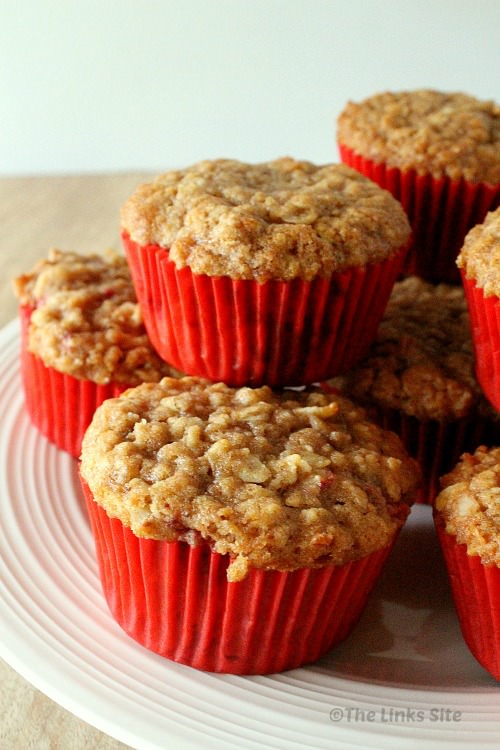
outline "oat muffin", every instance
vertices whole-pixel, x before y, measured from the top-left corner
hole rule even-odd
[[[165,173],[149,184],[139,186],[122,208],[121,219],[125,248],[151,340],[163,357],[185,372],[234,385],[299,385],[315,381],[357,360],[372,338],[403,259],[403,249],[409,238],[409,223],[399,204],[387,193],[356,172],[342,165],[319,166],[287,157],[256,165],[225,159],[204,161],[185,169]]]
[[[485,399],[474,374],[474,357],[467,306],[463,289],[459,286],[443,284],[433,285],[417,277],[409,277],[396,283],[376,338],[368,354],[358,366],[330,383],[364,405],[374,419],[400,435],[409,453],[420,462],[423,475],[423,485],[418,500],[431,503],[439,487],[439,477],[454,466],[463,452],[473,450],[483,442],[500,442],[500,421]]]
[[[499,324],[500,270],[500,208],[487,215],[484,222],[471,230],[467,235],[457,260],[457,264],[461,271],[471,319],[476,363],[476,374],[485,394],[496,410],[500,410],[500,328]]]
[[[337,135],[342,161],[359,170],[393,193],[401,202],[409,217],[413,232],[413,244],[406,267],[407,273],[416,273],[431,281],[457,283],[459,279],[454,262],[468,230],[483,220],[487,212],[500,204],[500,106],[492,101],[483,101],[463,93],[450,93],[427,89],[379,93],[360,102],[349,102],[338,118]]]
[[[21,369],[28,411],[34,423],[52,442],[75,456],[79,455],[82,437],[97,404],[107,397],[114,396],[126,388],[147,381],[156,382],[165,376],[177,374],[155,352],[147,336],[125,258],[115,253],[84,255],[52,249],[47,258],[39,261],[31,271],[13,280],[14,291],[19,300],[22,331]]]
[[[212,671],[262,673],[290,668],[318,657],[349,632],[357,618],[410,507],[419,479],[418,467],[407,455],[397,437],[367,421],[363,411],[344,398],[315,391],[271,391],[268,387],[236,389],[194,378],[164,379],[158,384],[144,384],[104,403],[97,411],[83,441],[81,471],[93,524],[104,590],[114,616],[131,636],[164,656]],[[185,648],[179,643],[178,611],[192,595],[196,603],[195,612],[180,623],[192,633]],[[144,572],[145,549],[155,562]],[[132,613],[141,610],[140,622]]]
[[[497,604],[500,594],[500,448],[480,446],[473,454],[464,454],[455,468],[441,480],[443,489],[436,499],[434,514],[435,522],[447,566],[456,607],[464,637],[470,649],[476,658],[496,679],[500,681],[500,612]]]

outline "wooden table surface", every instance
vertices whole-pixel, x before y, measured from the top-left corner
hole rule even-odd
[[[11,290],[11,278],[30,269],[37,260],[45,256],[50,247],[81,252],[100,252],[107,247],[120,248],[119,233],[119,209],[138,183],[151,177],[150,173],[0,178],[0,288],[2,303],[0,307],[0,328],[16,316],[17,304]],[[0,749],[5,750],[120,750],[126,746],[91,727],[54,703],[34,688],[5,663],[0,660]]]

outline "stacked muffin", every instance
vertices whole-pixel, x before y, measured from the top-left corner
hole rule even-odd
[[[27,410],[34,425],[52,442],[75,457],[79,457],[83,435],[98,405],[108,398],[144,381],[158,381],[164,376],[178,374],[158,356],[148,339],[126,261],[123,257],[110,251],[102,255],[84,255],[52,249],[46,259],[39,261],[31,271],[14,280],[14,291],[19,300],[19,312],[21,323],[21,372]]]
[[[402,204],[409,217],[413,232],[413,241],[405,268],[406,273],[419,275],[432,282],[458,283],[460,279],[454,263],[468,230],[483,221],[487,212],[500,206],[500,106],[491,101],[482,101],[462,93],[448,93],[432,90],[378,93],[358,103],[349,102],[338,118],[337,137],[342,160],[389,190]]]
[[[150,184],[141,186],[122,209],[122,225],[125,248],[148,332],[157,351],[168,361],[185,372],[234,385],[301,385],[319,380],[355,363],[366,351],[375,334],[396,277],[400,271],[409,235],[409,224],[398,202],[354,170],[341,165],[319,166],[286,158],[254,166],[231,160],[204,161],[185,170],[169,172]]]
[[[233,388],[195,378],[164,379],[157,385],[144,384],[102,404],[84,438],[81,468],[105,594],[112,613],[125,631],[146,647],[176,661],[204,670],[242,674],[263,674],[297,667],[321,656],[349,633],[359,616],[409,510],[418,475],[397,437],[366,421],[364,413],[348,401],[313,391],[272,391],[266,386]]]
[[[469,317],[463,288],[458,285],[432,284],[414,275],[396,282],[384,316],[369,352],[357,366],[326,383],[326,389],[337,389],[364,406],[371,417],[387,429],[393,430],[400,436],[408,451],[421,465],[423,480],[417,501],[431,504],[439,488],[439,478],[451,470],[463,452],[474,450],[482,443],[493,445],[500,441],[500,419],[496,411],[485,398],[474,372],[474,356]]]
[[[457,260],[457,264],[461,270],[464,287],[470,311],[476,360],[476,368],[478,379],[487,397],[496,409],[500,411],[500,317],[499,313],[500,283],[500,208],[488,214],[484,222],[471,230],[467,236],[462,249]]]
[[[338,142],[343,160],[388,189],[402,201],[412,224],[413,242],[404,271],[427,279],[410,278],[397,283],[372,351],[359,366],[333,384],[367,404],[382,424],[390,424],[400,433],[410,453],[418,458],[424,471],[424,501],[431,502],[439,490],[438,475],[442,489],[434,502],[434,516],[464,637],[474,655],[496,679],[500,679],[500,647],[497,596],[500,589],[500,485],[499,426],[500,392],[500,275],[500,106],[464,95],[426,90],[378,94],[358,104],[349,103],[338,119]],[[470,323],[465,312],[465,299],[469,310]],[[456,464],[459,452],[466,451]]]
[[[500,611],[498,603],[500,594],[500,527],[499,516],[500,494],[500,448],[480,446],[473,454],[465,454],[454,470],[442,479],[443,489],[436,499],[434,513],[435,523],[448,571],[457,613],[464,638],[474,656],[496,679],[500,681]]]
[[[332,376],[359,360],[370,345],[401,267],[409,235],[408,221],[394,197],[343,164],[318,167],[288,158],[257,165],[227,160],[207,161],[163,175],[138,189],[121,210],[125,250],[148,333],[160,355],[189,376],[139,386],[100,406],[83,440],[81,474],[95,537],[104,591],[115,618],[132,637],[161,655],[201,669],[246,674],[279,671],[313,661],[346,636],[355,624],[407,515],[419,481],[418,466],[406,453],[398,437],[371,422],[350,400],[312,386],[318,379]]]

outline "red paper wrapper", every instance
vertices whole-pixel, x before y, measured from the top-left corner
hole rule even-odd
[[[287,282],[273,280],[262,284],[253,281],[194,274],[188,267],[178,270],[165,249],[155,245],[139,246],[124,232],[123,240],[135,288],[149,337],[161,357],[185,373],[236,386],[268,386],[302,385],[330,377],[352,366],[363,357],[375,335],[396,278],[400,272],[406,249],[383,262],[307,282],[297,279]]]
[[[440,490],[439,478],[453,469],[464,452],[474,452],[480,444],[493,445],[500,445],[500,420],[477,415],[446,422],[435,420],[421,421],[415,417],[396,410],[374,405],[364,406],[367,415],[384,429],[394,432],[400,437],[409,455],[418,461],[422,472],[422,484],[415,498],[416,503],[432,504],[436,495]],[[321,385],[328,392],[340,392],[326,382]]]
[[[420,175],[414,170],[402,171],[394,167],[388,167],[383,163],[376,163],[362,156],[344,145],[338,144],[342,162],[354,168],[390,192],[400,201],[408,216],[412,229],[412,243],[403,270],[406,275],[417,275],[431,282],[460,283],[460,276],[455,262],[468,230],[483,221],[488,211],[496,209],[500,204],[500,186],[486,183],[470,183],[463,179],[455,180],[445,177],[437,179],[429,175]]]
[[[457,544],[456,537],[446,532],[444,522],[439,514],[435,513],[434,520],[447,568],[456,609],[464,639],[475,658],[495,679],[500,681],[500,569],[494,565],[483,565],[479,556],[468,556],[466,544]]]
[[[74,457],[80,457],[82,438],[97,407],[106,399],[118,395],[129,387],[125,384],[113,383],[99,385],[91,381],[78,379],[46,366],[42,359],[28,351],[28,331],[32,308],[22,305],[19,309],[21,324],[21,374],[27,411],[34,426],[46,437],[59,448]]]
[[[486,397],[498,412],[500,410],[500,299],[496,296],[485,296],[481,287],[477,286],[474,280],[468,278],[462,272],[462,279],[470,316],[475,357],[476,375]]]
[[[226,574],[230,556],[212,552],[208,544],[192,547],[184,542],[169,542],[138,538],[117,519],[111,519],[94,500],[86,483],[82,480],[93,532],[103,591],[112,615],[125,632],[145,647],[171,660],[205,671],[238,674],[267,674],[291,669],[316,660],[348,635],[357,623],[392,545],[375,552],[363,559],[340,567],[331,566],[315,569],[301,569],[290,573],[252,569],[247,578],[240,582],[228,583]]]

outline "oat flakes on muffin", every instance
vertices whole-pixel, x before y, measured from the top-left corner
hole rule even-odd
[[[358,173],[342,165],[319,166],[287,157],[258,165],[225,159],[201,162],[185,169],[166,173],[138,188],[121,209],[124,243],[149,334],[160,354],[185,372],[236,385],[299,385],[314,381],[358,359],[373,335],[402,262],[402,250],[409,238],[409,226],[404,212],[394,198]]]
[[[337,119],[337,138],[343,161],[359,170],[393,193],[407,211],[413,231],[413,243],[406,268],[408,273],[416,273],[431,281],[457,283],[459,279],[454,263],[468,229],[483,220],[487,212],[500,204],[500,106],[492,101],[485,101],[460,92],[450,93],[429,89],[378,93],[359,102],[349,102]]]
[[[344,398],[315,391],[271,391],[268,387],[236,389],[192,378],[164,379],[158,384],[144,384],[104,403],[96,412],[83,442],[81,472],[96,536],[103,587],[114,616],[131,636],[163,655],[203,669],[256,673],[286,669],[317,658],[352,629],[398,532],[406,518],[420,477],[417,465],[407,455],[397,436],[367,421],[363,411]],[[186,649],[179,647],[178,609],[184,607],[184,597],[200,602],[183,626],[196,632]],[[137,560],[143,560],[146,554],[171,559],[175,575],[152,565],[146,574]],[[107,562],[110,548],[125,550],[110,572]],[[132,612],[142,611],[140,624]]]

